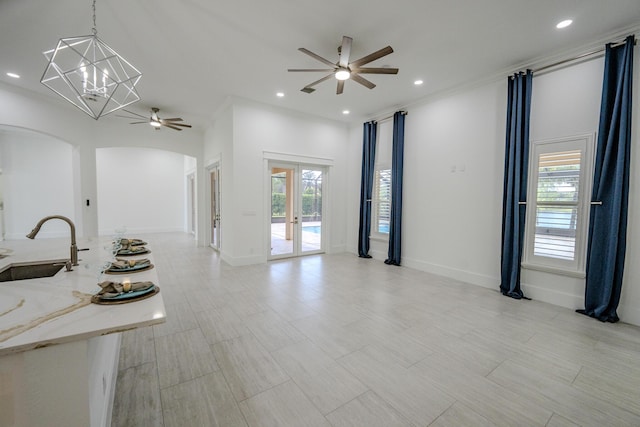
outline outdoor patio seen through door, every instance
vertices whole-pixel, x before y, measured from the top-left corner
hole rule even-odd
[[[270,259],[289,257],[323,252],[323,187],[324,167],[297,164],[275,163],[270,163],[271,192],[270,227]]]

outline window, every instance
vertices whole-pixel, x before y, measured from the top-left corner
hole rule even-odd
[[[388,236],[389,232],[391,205],[391,168],[385,168],[383,169],[376,169],[374,176],[374,186],[372,198],[372,209],[373,219],[372,223],[373,227],[372,232],[374,234],[380,234]]]
[[[525,245],[523,266],[578,275],[584,274],[590,190],[591,191],[593,139],[591,135],[547,141],[532,142],[529,160],[529,171]]]
[[[390,227],[391,199],[391,174],[393,135],[393,125],[392,121],[386,121],[379,124],[377,136],[374,181],[372,196],[372,218],[371,237],[383,240],[388,240]]]

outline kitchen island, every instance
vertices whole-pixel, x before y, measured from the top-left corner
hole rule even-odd
[[[166,314],[161,293],[146,299],[119,305],[99,305],[91,303],[91,296],[99,291],[98,280],[126,282],[150,281],[159,286],[157,271],[153,269],[127,274],[98,276],[100,269],[111,256],[104,248],[110,244],[109,238],[78,241],[78,247],[91,249],[80,253],[80,264],[68,272],[64,267],[52,277],[0,282],[0,426],[106,426],[110,424],[120,344],[120,332],[164,322]],[[69,240],[62,238],[2,242],[0,246],[12,252],[0,261],[0,272],[10,265],[27,262],[51,260],[63,262],[69,258]],[[135,256],[130,258],[149,258],[153,264],[153,253]]]

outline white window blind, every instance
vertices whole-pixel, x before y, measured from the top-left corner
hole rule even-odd
[[[374,212],[374,233],[388,234],[389,230],[391,205],[391,169],[379,169],[375,171],[374,184],[374,198],[373,202]]]
[[[545,153],[539,155],[538,164],[538,178],[536,208],[536,224],[534,246],[534,255],[569,260],[575,260],[576,227],[578,222],[578,200],[580,180],[581,150],[573,150],[572,151]]]
[[[523,266],[578,276],[583,275],[585,266],[586,242],[592,174],[593,134],[545,141],[532,142],[529,160],[529,174],[527,204],[525,246],[523,260]]]

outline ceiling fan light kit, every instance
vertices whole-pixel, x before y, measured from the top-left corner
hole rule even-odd
[[[60,96],[96,120],[102,116],[123,108],[135,102],[140,99],[135,87],[143,74],[104,42],[97,37],[95,6],[96,1],[93,0],[93,24],[92,35],[64,38],[59,40],[56,47],[43,53],[49,62],[41,79],[41,83],[48,87]]]
[[[339,61],[335,64],[328,60],[304,48],[299,48],[299,50],[331,68],[321,69],[288,69],[289,72],[329,72],[330,74],[305,86],[301,91],[309,94],[315,91],[314,86],[331,78],[334,77],[338,80],[336,93],[339,95],[343,93],[345,81],[350,79],[372,90],[376,85],[359,74],[397,74],[399,70],[391,67],[365,68],[362,66],[381,58],[393,52],[392,46],[388,46],[350,63],[349,58],[351,53],[352,37],[343,36],[342,43],[338,49],[339,55]]]

